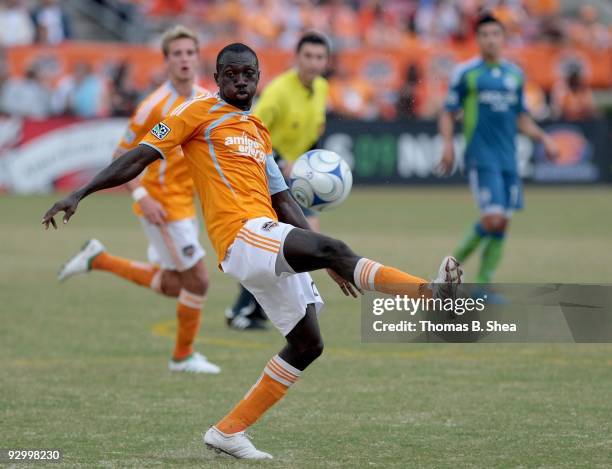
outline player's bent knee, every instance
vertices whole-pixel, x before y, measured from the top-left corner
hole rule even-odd
[[[181,287],[181,283],[178,272],[167,270],[163,270],[161,276],[161,282],[159,286],[160,293],[167,296],[172,297],[178,297]]]
[[[321,356],[324,350],[324,344],[322,340],[321,340],[311,346],[309,350],[310,350],[310,354],[313,360],[314,360]]]
[[[181,273],[181,281],[182,287],[195,294],[204,296],[207,292],[209,284],[208,274],[203,264],[197,263],[196,265],[186,271]]]
[[[324,348],[324,344],[322,340],[323,339],[319,339],[305,344],[300,350],[300,354],[305,361],[312,362],[322,355]]]

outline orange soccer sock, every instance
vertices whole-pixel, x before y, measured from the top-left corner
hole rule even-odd
[[[356,286],[363,290],[375,291],[395,295],[406,295],[410,297],[419,298],[421,295],[430,296],[430,290],[424,287],[429,283],[425,279],[411,275],[392,267],[388,267],[366,258],[361,258],[357,264],[354,273],[354,281]]]
[[[302,373],[277,355],[267,363],[260,378],[244,397],[216,426],[218,430],[226,434],[233,434],[244,430],[253,424],[271,407],[285,395],[289,387],[295,383]]]
[[[97,270],[101,270],[110,272],[120,277],[133,282],[139,285],[155,289],[154,280],[160,276],[155,276],[159,271],[158,267],[151,264],[142,263],[112,255],[106,252],[102,252],[94,258],[91,264],[92,269]]]
[[[173,355],[174,360],[182,360],[190,356],[193,352],[193,344],[199,330],[201,318],[201,310],[203,303],[204,297],[190,292],[182,288],[179,295],[177,307],[177,321],[178,321],[175,347]]]

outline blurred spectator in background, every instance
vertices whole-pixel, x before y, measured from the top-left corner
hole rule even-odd
[[[526,13],[520,1],[514,0],[500,0],[497,6],[492,10],[492,14],[501,21],[505,28],[506,40],[507,44],[512,45],[520,45],[524,43],[524,35],[523,26],[527,18]]]
[[[541,86],[540,86],[532,80],[527,79],[527,80],[524,86],[524,95],[527,109],[532,118],[539,121],[549,118],[551,114],[546,98],[546,94]]]
[[[523,0],[523,4],[530,14],[539,17],[551,17],[559,14],[559,0]]]
[[[241,31],[247,43],[252,44],[256,47],[264,47],[276,44],[276,40],[283,28],[284,18],[286,13],[283,9],[281,3],[276,0],[251,0],[247,9],[241,16]]]
[[[326,34],[330,36],[334,47],[339,49],[350,48],[354,48],[360,46],[360,33],[358,25],[356,10],[347,2],[343,0],[328,0],[328,5],[322,7],[324,16],[328,18],[329,23]]]
[[[580,66],[574,65],[568,69],[566,76],[562,81],[558,83],[553,87],[552,98],[552,110],[554,118],[568,120],[578,120],[591,118],[596,115],[596,108],[594,102],[592,91],[587,84]]]
[[[300,36],[304,30],[314,29],[315,30],[323,30],[326,28],[314,24],[313,19],[318,17],[312,0],[293,0],[284,6],[281,31],[278,37],[278,45],[285,49],[292,49],[299,39]]]
[[[108,96],[104,80],[93,72],[91,66],[83,61],[75,65],[73,73],[62,78],[58,84],[54,97],[54,109],[57,114],[70,114],[82,117],[94,117],[106,115],[107,113]]]
[[[397,104],[397,117],[401,119],[409,119],[419,117],[423,103],[423,97],[421,91],[423,89],[420,85],[421,80],[422,82],[421,74],[416,64],[410,64],[408,67],[405,81],[399,90]]]
[[[144,7],[150,3],[150,0],[92,0],[97,3],[102,7],[112,11],[122,20],[131,21],[133,22],[141,10],[144,10]],[[147,13],[145,10],[143,13]],[[138,18],[141,20],[144,18]]]
[[[611,46],[610,33],[607,27],[598,21],[598,12],[595,6],[588,5],[582,5],[579,11],[579,16],[577,21],[570,22],[568,27],[570,37],[575,45],[586,47],[607,48]]]
[[[59,0],[41,0],[39,7],[33,11],[32,15],[36,28],[37,42],[54,45],[58,44],[71,37],[70,26],[69,20],[60,3]]]
[[[118,65],[111,67],[110,74],[110,79],[109,102],[110,106],[109,113],[112,116],[129,116],[133,114],[136,108],[138,101],[138,93],[132,85],[130,75],[130,66],[128,62],[123,62]]]
[[[0,46],[12,46],[30,44],[34,42],[35,36],[35,27],[31,17],[23,2],[19,0],[0,0]]]
[[[0,98],[0,108],[4,112],[14,116],[42,119],[48,117],[52,114],[51,101],[51,91],[45,83],[44,72],[40,64],[34,63],[27,70],[24,77],[13,78],[8,80],[1,89]]]
[[[378,110],[375,101],[375,95],[372,83],[356,74],[352,74],[344,64],[338,62],[334,73],[329,79],[329,101],[330,111],[336,114],[369,120],[375,119],[378,115]]]
[[[376,48],[390,48],[397,47],[409,38],[409,34],[405,29],[400,21],[400,17],[392,11],[385,9],[381,0],[374,0],[361,11],[359,18],[359,28],[362,35],[365,45]]]
[[[185,13],[187,8],[188,2],[187,0],[153,0],[148,2],[148,6],[147,13],[153,16],[164,16],[169,17],[181,15]]]
[[[243,41],[263,51],[266,63],[275,60],[275,49],[291,49],[304,30],[315,29],[330,37],[335,51],[352,55],[330,80],[330,110],[335,113],[361,119],[434,118],[443,104],[450,66],[472,47],[474,37],[472,24],[482,10],[491,10],[504,22],[510,46],[526,47],[525,61],[536,60],[528,57],[530,44],[547,43],[543,50],[553,50],[556,57],[576,47],[584,48],[584,63],[600,59],[612,45],[612,31],[593,4],[576,0],[572,3],[560,0],[92,0],[149,35],[152,43],[156,31],[180,19],[197,31],[203,45]],[[116,65],[103,77],[84,70],[83,63],[73,74],[60,80],[53,98],[53,113],[73,113],[84,116],[129,114],[135,94],[127,64]],[[70,25],[61,0],[0,0],[0,47],[31,43],[37,34],[39,43],[58,44],[71,37]],[[551,98],[555,116],[590,114],[593,106],[591,92],[585,85],[582,71],[580,78],[568,77],[556,85]],[[552,62],[547,65],[533,62],[524,64],[527,74],[525,93],[533,118],[540,120],[552,117],[553,111],[545,99],[551,91],[551,81],[542,79],[548,67],[555,67]],[[158,69],[139,66],[133,71],[141,93],[157,87],[166,77]],[[213,87],[214,63],[203,61],[199,79],[206,88]],[[601,67],[596,74],[591,67],[596,86],[603,88]],[[20,61],[15,70],[22,74],[23,64],[31,62],[28,58]],[[273,78],[264,66],[264,82]],[[38,83],[43,87],[50,88],[49,83]],[[99,60],[88,58],[90,64]],[[29,15],[26,7],[34,8]]]
[[[8,83],[10,78],[9,67],[2,52],[0,55],[0,116],[9,114],[8,110],[3,108],[3,101],[2,97],[4,93],[4,88]]]

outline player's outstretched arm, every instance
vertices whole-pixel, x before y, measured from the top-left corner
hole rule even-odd
[[[47,211],[43,217],[42,223],[47,230],[50,224],[57,230],[57,225],[53,217],[59,212],[64,212],[63,222],[67,223],[76,210],[79,202],[85,197],[90,194],[101,190],[122,185],[136,177],[150,164],[161,157],[160,153],[151,147],[144,145],[138,145],[137,147],[127,152],[120,157],[114,160],[110,165],[95,176],[89,183],[55,204]]]

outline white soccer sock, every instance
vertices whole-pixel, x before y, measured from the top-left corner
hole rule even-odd
[[[377,272],[382,266],[381,264],[366,258],[360,258],[356,266],[354,273],[354,282],[357,287],[363,290],[375,290],[374,280]]]

